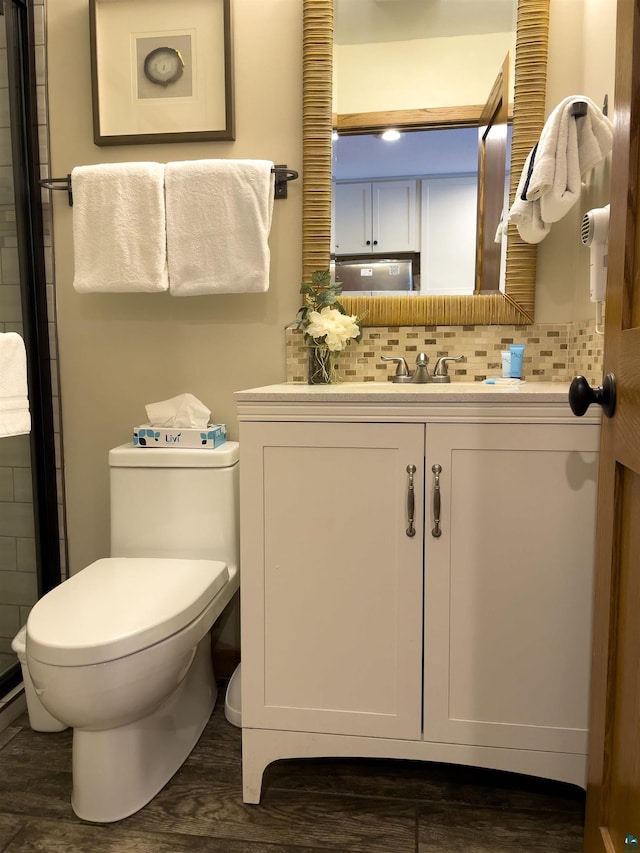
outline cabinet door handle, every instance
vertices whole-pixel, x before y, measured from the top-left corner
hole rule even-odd
[[[438,464],[434,464],[432,467],[432,471],[435,477],[434,481],[433,502],[433,506],[434,526],[432,530],[432,536],[436,538],[440,537],[442,532],[440,528],[441,499],[439,478],[443,468]]]
[[[409,537],[414,537],[416,532],[414,524],[415,518],[415,502],[413,476],[416,471],[416,466],[411,464],[406,466],[406,470],[409,475],[408,485],[407,502],[408,526],[406,530],[406,535]]]

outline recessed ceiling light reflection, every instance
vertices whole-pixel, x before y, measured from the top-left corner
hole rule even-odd
[[[401,137],[401,133],[395,129],[386,129],[381,135],[381,139],[385,141],[397,141]]]

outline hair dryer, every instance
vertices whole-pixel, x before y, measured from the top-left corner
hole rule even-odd
[[[583,217],[581,229],[581,239],[583,244],[590,247],[590,299],[594,302],[604,302],[605,298],[608,261],[608,241],[610,204],[600,208],[595,208],[587,212]]]

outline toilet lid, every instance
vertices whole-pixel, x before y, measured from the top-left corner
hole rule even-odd
[[[229,580],[228,568],[224,562],[208,560],[133,558],[117,557],[98,560],[50,591],[34,605],[27,620],[27,653],[41,662],[64,666],[94,664],[117,659],[141,650],[162,640],[185,627],[200,614]]]

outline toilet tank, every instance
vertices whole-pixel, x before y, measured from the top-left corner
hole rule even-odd
[[[195,559],[212,559],[226,561],[230,571],[239,564],[239,443],[227,442],[215,449],[141,448],[128,444],[109,450],[111,555],[117,557],[137,557],[142,556]]]

